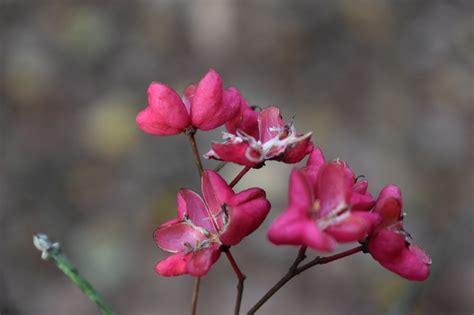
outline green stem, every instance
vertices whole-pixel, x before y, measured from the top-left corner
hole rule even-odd
[[[84,276],[82,276],[74,265],[61,251],[59,243],[52,244],[45,234],[35,234],[33,238],[36,248],[42,252],[42,258],[45,260],[52,260],[56,265],[76,286],[80,288],[83,292],[91,301],[95,303],[103,315],[113,315],[114,313],[111,308],[107,305],[99,294]]]

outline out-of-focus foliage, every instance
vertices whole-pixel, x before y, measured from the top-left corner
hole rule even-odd
[[[166,255],[153,245],[152,229],[175,214],[175,194],[181,186],[198,189],[199,182],[185,137],[158,138],[141,133],[135,125],[135,114],[146,105],[146,88],[151,81],[161,81],[181,90],[212,66],[222,75],[225,84],[238,86],[252,105],[280,105],[286,118],[295,114],[298,131],[314,131],[315,143],[322,146],[328,158],[341,157],[369,179],[374,195],[388,182],[398,183],[403,190],[408,229],[433,258],[433,275],[424,283],[411,283],[394,276],[364,254],[315,269],[295,279],[262,309],[262,314],[456,314],[471,313],[474,269],[472,228],[473,216],[473,166],[474,6],[472,1],[219,1],[3,1],[0,5],[1,64],[0,119],[2,142],[0,189],[0,314],[94,314],[94,306],[53,266],[42,261],[30,242],[33,232],[44,232],[61,242],[66,252],[121,314],[180,314],[188,312],[193,281],[187,277],[168,279],[155,276],[153,264]],[[288,267],[297,249],[270,246],[263,235],[271,220],[284,208],[290,166],[271,164],[250,174],[236,187],[262,186],[274,206],[261,230],[244,241],[233,253],[248,277],[242,309],[247,310]],[[225,315],[233,307],[236,279],[223,259],[202,282],[200,313]],[[203,153],[211,139],[221,139],[217,132],[197,135]],[[240,168],[228,166],[222,172],[230,180]],[[217,162],[206,162],[212,168]]]

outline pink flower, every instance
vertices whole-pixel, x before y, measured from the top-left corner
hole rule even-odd
[[[225,90],[222,87],[222,81],[218,73],[211,68],[208,73],[201,79],[197,85],[191,85],[186,88],[183,99],[171,88],[164,84],[155,82],[151,83],[148,89],[148,106],[138,114],[136,120],[138,125],[144,132],[155,135],[173,135],[178,134],[184,131],[188,128],[195,128],[203,130],[210,130],[216,128],[235,116],[238,112],[240,105],[240,95],[237,89],[232,87]]]
[[[366,211],[367,206],[366,202],[359,202],[359,196],[368,196],[364,190],[365,186],[356,184],[351,171],[345,162],[338,160],[326,163],[319,149],[312,152],[306,169],[293,169],[290,179],[289,197],[289,204],[287,208],[272,224],[268,232],[268,236],[271,242],[278,245],[302,245],[323,251],[332,251],[335,247],[337,242],[350,242],[364,239],[378,220],[378,216]]]
[[[202,177],[202,194],[204,199],[196,193],[187,189],[180,190],[177,200],[178,208],[178,216],[158,227],[154,234],[154,240],[160,248],[173,254],[158,263],[155,267],[156,272],[163,276],[175,276],[185,274],[196,276],[202,276],[207,274],[211,267],[219,258],[221,245],[229,246],[238,244],[243,238],[251,233],[262,223],[269,211],[271,205],[265,197],[265,192],[258,188],[251,188],[235,194],[222,177],[215,172],[206,169]]]
[[[427,279],[429,275],[429,267],[431,263],[431,259],[422,249],[412,242],[410,235],[403,229],[402,195],[399,187],[394,185],[387,185],[381,192],[375,206],[374,212],[380,215],[382,219],[374,231],[370,236],[367,243],[368,249],[371,254],[382,266],[406,279],[420,281]]]
[[[226,140],[222,143],[212,143],[212,148],[205,156],[206,158],[227,161],[247,166],[254,167],[260,166],[267,160],[276,160],[288,163],[296,163],[300,161],[308,154],[312,151],[311,132],[304,135],[298,134],[295,129],[293,123],[285,124],[277,107],[270,107],[266,108],[259,113],[257,122],[258,126],[258,136],[255,127],[255,116],[247,106],[241,104],[240,120],[230,122],[227,126],[230,133],[224,133],[223,137]]]

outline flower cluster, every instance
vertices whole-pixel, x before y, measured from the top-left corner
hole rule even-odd
[[[382,189],[376,200],[368,190],[368,181],[355,175],[349,164],[342,160],[326,160],[320,148],[313,147],[311,132],[298,133],[293,122],[285,122],[276,106],[258,109],[249,105],[235,87],[224,89],[221,78],[216,71],[210,70],[197,84],[188,86],[182,97],[163,83],[152,83],[148,89],[148,106],[137,115],[137,124],[144,132],[155,135],[193,134],[198,130],[211,130],[224,125],[227,131],[223,133],[224,142],[213,142],[205,158],[234,163],[245,166],[244,172],[264,166],[266,161],[272,160],[295,164],[308,156],[305,167],[292,169],[289,181],[288,207],[278,215],[268,230],[268,239],[275,245],[297,245],[325,252],[333,252],[339,243],[359,242],[368,253],[385,268],[407,279],[414,280],[423,280],[428,277],[431,260],[427,254],[411,241],[411,236],[403,228],[403,214],[401,191],[396,185],[389,185]],[[235,180],[230,184],[216,172],[211,170],[201,170],[201,195],[187,189],[180,190],[177,199],[177,217],[159,226],[154,233],[154,239],[159,248],[173,254],[158,263],[154,269],[162,276],[174,276],[188,274],[199,277],[207,274],[222,252],[237,244],[261,225],[270,210],[270,204],[262,188],[251,188],[237,193],[232,190]]]

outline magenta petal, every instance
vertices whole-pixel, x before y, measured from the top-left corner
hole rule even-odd
[[[212,149],[205,156],[206,158],[219,160],[236,163],[236,164],[253,167],[259,164],[263,161],[263,153],[252,148],[247,141],[241,141],[239,137],[234,140],[232,140],[225,143],[211,143]]]
[[[166,258],[161,261],[155,265],[155,270],[159,275],[167,277],[183,275],[188,273],[187,269],[187,265],[190,258],[191,258],[191,254],[177,253]]]
[[[238,130],[242,131],[249,135],[258,140],[259,139],[258,120],[258,116],[260,115],[249,106],[247,101],[241,96],[240,105],[240,109],[238,113],[230,120],[226,124],[226,129],[231,133],[235,135]]]
[[[350,201],[351,206],[352,204],[352,209],[357,210],[368,210],[372,209],[376,202],[372,195],[368,192],[365,192],[364,194],[356,192],[353,190]]]
[[[280,110],[276,107],[267,107],[260,112],[259,117],[259,121],[260,139],[262,143],[264,143],[273,138],[279,135],[280,131],[285,125],[285,124],[280,114]]]
[[[192,255],[187,264],[187,272],[191,275],[199,277],[206,275],[209,271],[213,264],[217,261],[220,256],[220,252],[218,244],[214,244],[209,247],[204,248],[192,253]]]
[[[288,201],[289,207],[299,210],[302,214],[307,214],[313,205],[313,193],[310,184],[306,175],[304,171],[300,169],[294,169],[290,175],[290,179],[288,197]]]
[[[313,150],[313,146],[310,135],[298,142],[297,142],[292,145],[288,146],[282,156],[277,159],[290,164],[297,163],[300,161],[308,154]]]
[[[353,213],[351,213],[346,219],[339,223],[335,225],[330,226],[324,230],[329,234],[336,239],[336,241],[341,243],[362,240],[366,237],[372,226],[371,222],[362,216],[359,216]]]
[[[243,238],[251,233],[259,227],[266,217],[270,209],[270,203],[265,197],[265,193],[263,190],[256,188],[252,188],[241,192],[233,196],[230,201],[230,205],[228,208],[228,223],[224,231],[219,238],[222,243],[226,245],[234,245],[240,242]]]
[[[313,187],[313,190],[316,194],[317,188],[316,190],[317,184],[317,179],[319,171],[322,165],[326,164],[325,158],[320,148],[315,148],[311,153],[308,159],[305,170],[310,181]]]
[[[368,187],[368,181],[366,180],[361,180],[354,184],[352,188],[352,191],[360,194],[366,194]]]
[[[223,93],[222,86],[222,81],[218,73],[211,68],[208,73],[200,80],[197,86],[192,100],[191,111],[191,118],[193,126],[197,127],[201,129],[208,127],[208,121],[211,120],[214,122],[213,117],[222,104],[222,97]]]
[[[180,134],[182,132],[182,128],[177,128],[169,125],[167,121],[164,121],[158,117],[154,111],[148,105],[144,110],[140,111],[136,118],[136,122],[140,129],[149,134],[163,136]]]
[[[204,199],[209,209],[211,214],[215,216],[222,211],[222,206],[225,204],[229,204],[229,200],[231,199],[234,194],[233,190],[229,186],[223,178],[217,173],[213,171],[209,170],[205,170],[202,176],[201,183],[202,191]]]
[[[377,232],[375,235],[371,236],[368,242],[368,249],[371,254],[377,261],[382,262],[387,262],[393,260],[398,257],[405,248],[405,235],[395,230],[390,230],[386,228]]]
[[[380,193],[375,206],[375,211],[381,215],[383,219],[381,226],[387,226],[393,224],[401,219],[402,211],[402,201],[401,192],[398,186],[394,185],[386,185]]]
[[[181,189],[178,194],[178,213],[182,213],[184,208],[185,213],[191,222],[195,225],[203,228],[209,231],[215,232],[215,229],[209,216],[208,210],[204,202],[201,197],[196,193],[188,189]]]
[[[190,117],[181,98],[175,91],[164,84],[154,82],[150,84],[148,91],[148,104],[156,115],[158,121],[173,128],[180,129],[182,130],[189,126],[190,122]]]
[[[191,226],[183,222],[177,222],[179,223],[163,225],[157,228],[154,233],[154,239],[156,243],[159,247],[165,251],[175,253],[185,250],[187,248],[185,244],[188,243],[189,245],[194,247],[198,242],[202,242],[206,237],[203,233],[197,230]]]
[[[350,183],[345,175],[344,166],[336,161],[334,162],[327,163],[320,168],[317,181],[317,197],[320,201],[320,208],[319,216],[322,217],[334,211],[339,212],[349,205],[351,195],[350,188],[353,183]]]
[[[335,240],[331,237],[318,229],[313,221],[309,218],[298,215],[299,210],[288,208],[285,212],[278,217],[271,225],[267,235],[271,242],[277,245],[299,245],[308,246],[314,249],[328,252],[333,250],[336,245]]]

